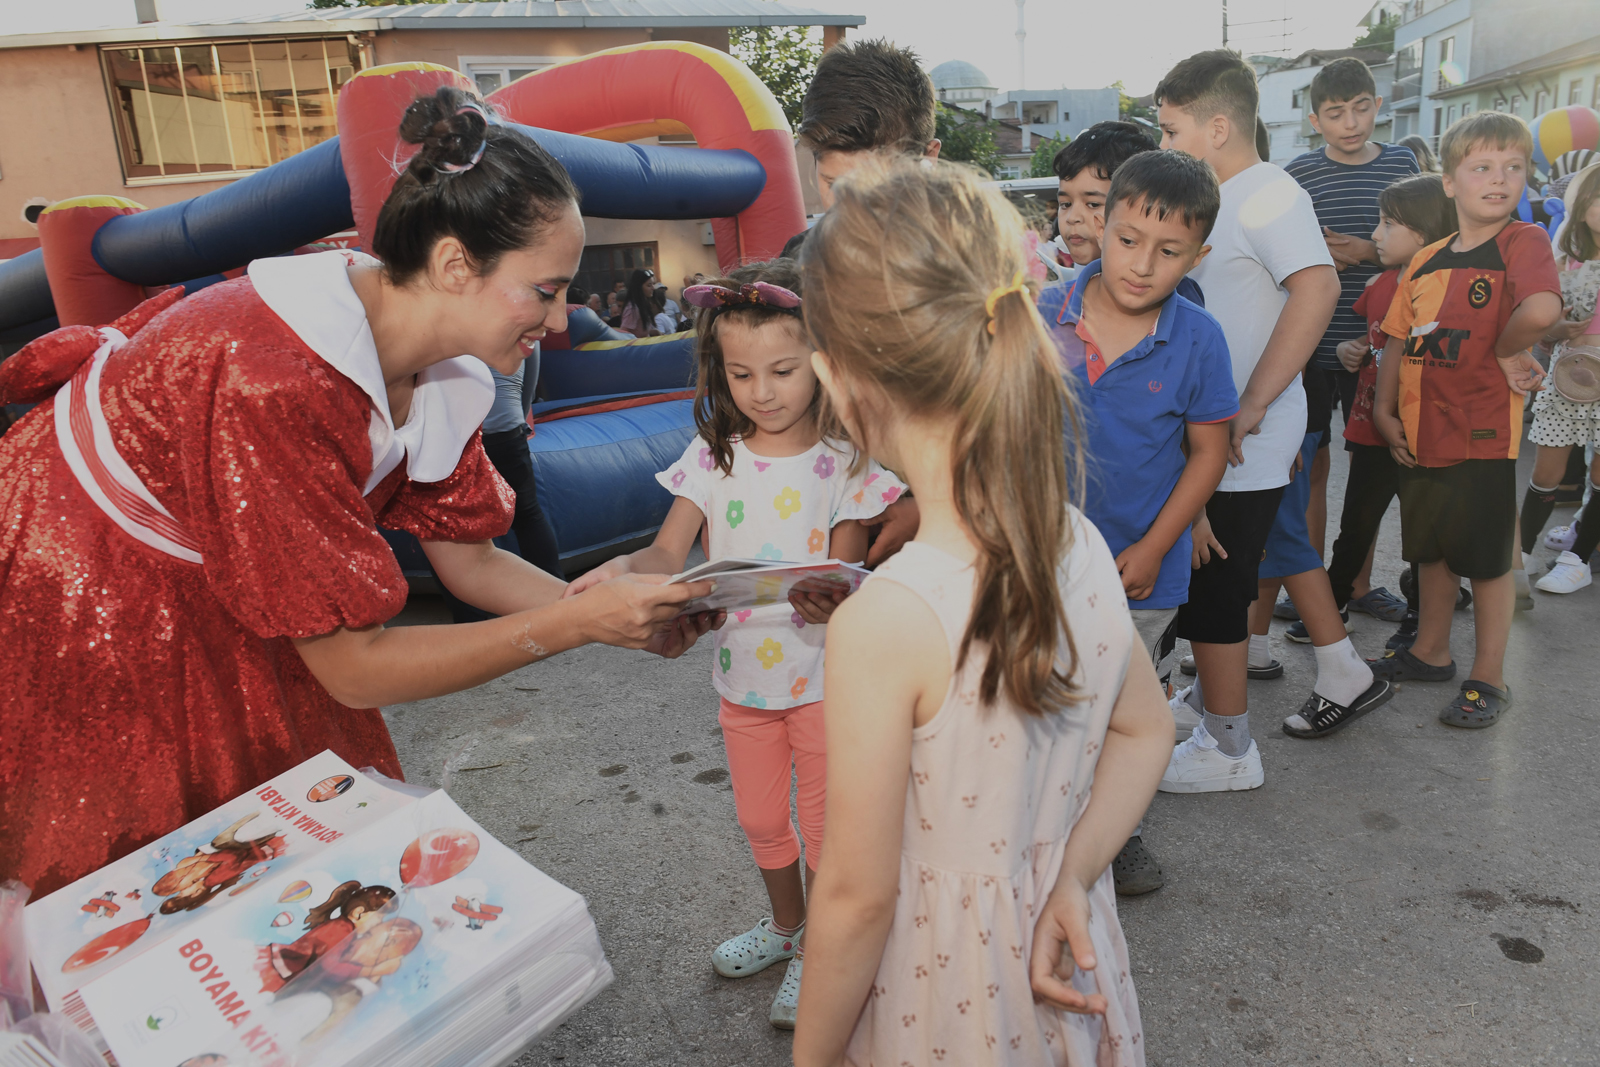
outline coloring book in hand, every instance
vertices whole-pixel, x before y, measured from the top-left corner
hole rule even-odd
[[[823,594],[836,592],[855,593],[871,572],[864,567],[835,560],[811,563],[783,563],[770,560],[729,558],[708,562],[674,577],[673,584],[711,579],[717,585],[712,595],[687,602],[684,607],[685,613],[713,610],[737,611],[786,602],[794,591]]]
[[[26,909],[35,970],[55,1006],[93,1037],[120,1067],[398,1067],[448,1064],[469,1067],[503,1063],[602,989],[612,978],[583,898],[537,870],[482,829],[446,796],[358,772],[328,751]]]

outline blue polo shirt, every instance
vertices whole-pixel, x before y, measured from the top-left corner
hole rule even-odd
[[[1085,266],[1073,285],[1050,288],[1041,294],[1040,311],[1059,348],[1066,372],[1073,378],[1082,411],[1087,452],[1088,482],[1083,511],[1101,532],[1114,556],[1145,536],[1178,482],[1187,462],[1182,450],[1186,423],[1204,424],[1225,421],[1239,412],[1231,361],[1221,327],[1208,312],[1178,291],[1164,302],[1153,332],[1091,379],[1089,362],[1099,355],[1079,334],[1084,286],[1102,267],[1098,260]],[[1191,537],[1187,527],[1164,559],[1150,597],[1129,603],[1135,609],[1172,608],[1187,601],[1191,566]]]

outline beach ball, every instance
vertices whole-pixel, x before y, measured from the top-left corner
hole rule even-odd
[[[312,888],[308,882],[302,880],[291,883],[279,896],[279,902],[290,903],[302,901],[308,898],[312,892]]]
[[[464,829],[444,828],[424,833],[404,850],[398,867],[402,883],[409,888],[424,887],[442,882],[464,871],[478,856],[480,841],[473,832]]]
[[[1567,152],[1585,149],[1592,150],[1600,148],[1600,112],[1580,105],[1572,105],[1547,111],[1535,118],[1531,124],[1534,143],[1533,163],[1542,170],[1549,171],[1554,160]]]

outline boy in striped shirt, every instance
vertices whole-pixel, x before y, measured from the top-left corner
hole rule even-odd
[[[1339,404],[1348,420],[1356,389],[1356,374],[1343,369],[1336,354],[1339,343],[1366,336],[1367,322],[1352,310],[1370,278],[1382,271],[1375,245],[1369,238],[1379,223],[1378,195],[1394,181],[1419,172],[1414,154],[1404,148],[1370,140],[1381,101],[1371,72],[1360,59],[1341,58],[1320,69],[1310,85],[1311,123],[1327,143],[1290,161],[1284,168],[1307,192],[1340,275],[1341,293],[1334,316],[1303,375],[1308,411],[1307,433],[1321,435],[1310,474],[1310,500],[1306,517],[1311,544],[1320,557],[1325,542],[1331,420],[1334,407]],[[1390,621],[1399,621],[1406,603],[1383,590],[1370,588],[1370,561],[1357,577],[1351,607]]]

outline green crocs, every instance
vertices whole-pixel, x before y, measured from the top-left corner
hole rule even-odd
[[[1460,728],[1481,729],[1495,724],[1501,716],[1512,708],[1512,696],[1508,686],[1504,691],[1476,680],[1469,679],[1462,684],[1460,694],[1440,712],[1439,719],[1444,724]]]

